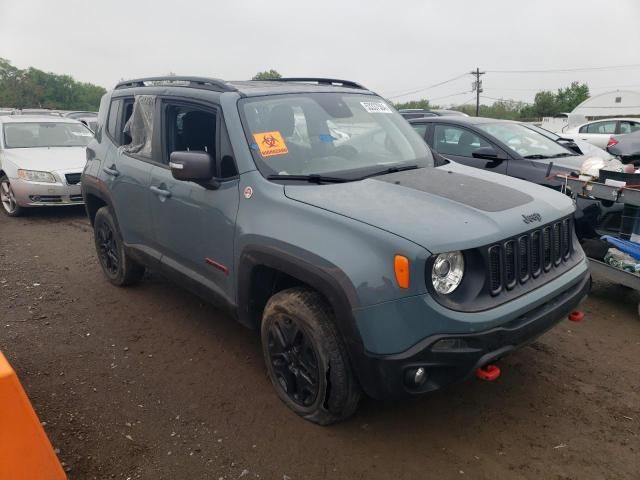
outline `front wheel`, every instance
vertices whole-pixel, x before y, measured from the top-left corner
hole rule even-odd
[[[2,209],[5,214],[11,217],[18,217],[24,213],[24,209],[18,205],[10,182],[7,176],[3,174],[0,177],[0,202],[2,205]]]
[[[142,277],[144,273],[144,267],[132,259],[126,252],[121,238],[108,207],[99,208],[94,220],[94,237],[97,254],[103,271],[111,283],[117,286],[124,286],[133,284],[139,281]]]
[[[300,416],[317,424],[328,425],[348,418],[356,411],[361,392],[350,366],[347,354],[334,322],[333,313],[321,295],[309,289],[296,287],[276,293],[266,305],[261,326],[261,338],[264,358],[271,381],[278,395],[285,404]]]

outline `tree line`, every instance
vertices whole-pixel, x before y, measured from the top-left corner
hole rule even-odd
[[[78,82],[68,75],[60,75],[43,71],[32,67],[25,69],[20,69],[12,65],[8,60],[0,58],[0,107],[23,108],[41,108],[67,110],[98,111],[100,100],[106,91],[104,88],[90,83]]]
[[[479,112],[480,116],[493,118],[513,120],[536,120],[548,116],[553,116],[562,112],[570,112],[589,97],[589,88],[587,84],[575,81],[565,88],[561,88],[554,92],[546,90],[537,93],[532,104],[519,101],[505,99],[497,100],[491,105],[480,105]],[[438,109],[437,105],[431,104],[428,99],[421,99],[393,104],[396,109],[418,108],[423,109]],[[453,105],[450,109],[459,111],[475,116],[475,104]]]

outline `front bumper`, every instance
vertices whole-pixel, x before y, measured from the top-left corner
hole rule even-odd
[[[80,184],[70,185],[63,182],[52,183],[34,182],[25,181],[14,177],[11,181],[12,189],[16,197],[17,204],[21,207],[55,206],[66,205],[82,205],[83,201]]]
[[[429,392],[469,378],[475,370],[497,360],[512,351],[530,342],[562,320],[586,297],[591,285],[591,279],[588,270],[575,282],[546,301],[514,319],[506,323],[481,331],[470,333],[436,334],[425,338],[404,352],[385,355],[375,355],[368,352],[352,351],[352,359],[361,384],[366,393],[374,398],[385,399]],[[410,380],[414,371],[422,366],[426,372],[426,380],[419,385],[413,384]]]

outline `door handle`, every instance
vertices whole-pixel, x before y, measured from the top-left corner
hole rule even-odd
[[[158,187],[156,186],[150,186],[150,189],[153,193],[162,198],[167,198],[171,197],[171,192],[168,190],[161,188],[162,186]]]
[[[115,165],[110,166],[112,167],[103,167],[103,171],[107,174],[111,176],[117,177],[120,173],[116,168]]]

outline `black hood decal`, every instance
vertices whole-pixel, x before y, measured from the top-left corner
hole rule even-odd
[[[504,185],[455,172],[442,168],[427,168],[416,170],[409,170],[372,178],[375,180],[387,182],[439,196],[487,212],[497,212],[528,204],[534,200],[532,196]],[[503,176],[505,183],[509,180],[508,176]]]

